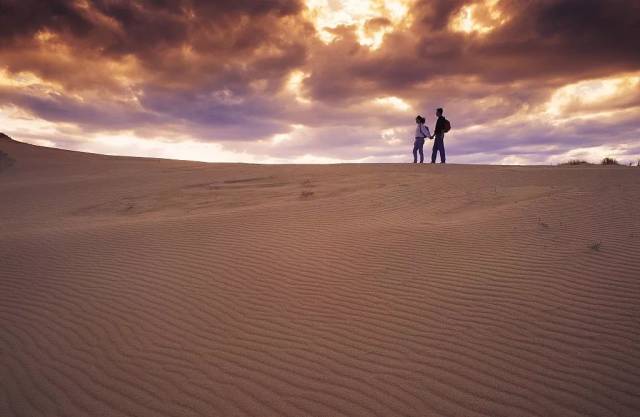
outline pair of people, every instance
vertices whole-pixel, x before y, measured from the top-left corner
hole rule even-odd
[[[433,135],[430,134],[429,128],[425,125],[426,119],[419,115],[416,118],[416,124],[417,124],[413,151],[414,163],[417,163],[418,152],[420,156],[420,163],[423,163],[424,158],[423,149],[426,138],[435,139],[432,150],[431,163],[435,163],[438,151],[440,154],[441,163],[445,163],[444,132],[445,134],[445,119],[443,116],[443,109],[439,107],[436,111],[437,119]]]

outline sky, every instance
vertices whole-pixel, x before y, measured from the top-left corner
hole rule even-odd
[[[0,0],[0,131],[24,142],[90,152],[222,162],[283,163],[410,162],[416,115],[423,115],[433,130],[436,107],[443,107],[453,127],[445,140],[448,162],[490,164],[553,164],[576,158],[594,162],[609,156],[624,162],[640,160],[640,0],[351,0]]]

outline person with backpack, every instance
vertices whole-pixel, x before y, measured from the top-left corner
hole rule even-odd
[[[431,134],[428,127],[425,126],[426,119],[419,115],[415,118],[417,126],[416,127],[414,146],[413,149],[414,163],[417,163],[417,154],[420,153],[420,163],[423,163],[424,158],[423,149],[424,144],[427,137],[431,138]]]
[[[446,160],[445,156],[444,139],[444,134],[448,132],[451,128],[450,122],[443,116],[443,109],[439,107],[436,111],[437,121],[434,130],[434,134],[435,140],[433,145],[431,161],[432,164],[435,163],[438,150],[440,153],[440,161],[444,164]]]

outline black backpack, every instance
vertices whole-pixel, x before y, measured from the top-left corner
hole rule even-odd
[[[451,130],[451,123],[447,119],[443,117],[444,120],[443,125],[443,132],[447,133],[448,132]]]

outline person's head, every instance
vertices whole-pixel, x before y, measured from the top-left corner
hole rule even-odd
[[[417,124],[421,124],[425,123],[426,119],[419,115],[415,118]]]
[[[441,108],[437,108],[436,111],[436,116],[440,117],[441,116],[443,115],[443,109]]]

